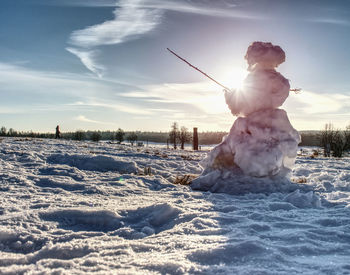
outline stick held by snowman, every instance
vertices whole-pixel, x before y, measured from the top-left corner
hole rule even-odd
[[[175,56],[187,64],[191,67],[199,72],[223,88],[224,88],[224,91],[230,91],[230,88],[227,87],[220,83],[216,80],[201,70],[197,67],[193,65],[185,59],[180,56],[172,50],[169,48],[167,48],[168,51]],[[295,89],[290,89],[291,92],[295,92],[297,94],[301,92],[301,89],[299,88],[293,88]]]

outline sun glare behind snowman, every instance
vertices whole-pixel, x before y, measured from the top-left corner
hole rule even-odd
[[[218,75],[221,83],[222,83],[227,87],[231,89],[238,89],[242,88],[244,80],[248,74],[248,72],[246,69],[239,67],[228,67],[221,70]]]
[[[202,97],[196,100],[196,105],[201,106],[199,107],[203,109],[209,114],[218,114],[225,113],[227,107],[226,103],[222,99],[222,93],[217,91],[221,89],[214,83],[208,82],[209,88],[212,92],[205,97]],[[214,74],[219,76],[218,78],[219,82],[229,88],[237,91],[239,94],[243,86],[244,80],[248,74],[248,70],[238,67],[228,67],[222,69],[218,74]]]
[[[216,83],[207,80],[207,81],[202,83],[201,86],[202,91],[207,91],[205,97],[201,96],[197,96],[187,100],[194,105],[208,114],[221,114],[226,113],[227,105],[222,99],[222,89]],[[219,71],[212,74],[217,76],[217,80],[228,88],[236,90],[238,94],[243,86],[244,80],[248,74],[247,70],[240,67],[224,67]]]

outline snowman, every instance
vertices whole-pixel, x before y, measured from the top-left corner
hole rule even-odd
[[[277,66],[285,61],[285,53],[280,47],[267,42],[254,42],[248,48],[245,58],[247,60],[249,73],[241,89],[225,90],[225,100],[232,114],[237,117],[228,135],[224,137],[222,143],[216,146],[200,164],[203,169],[202,174],[191,183],[192,189],[212,190],[220,182],[220,186],[227,184],[234,184],[238,182],[275,182],[287,179],[294,164],[297,153],[297,147],[300,142],[300,135],[292,126],[285,111],[280,108],[287,98],[290,91],[289,81],[276,70]]]

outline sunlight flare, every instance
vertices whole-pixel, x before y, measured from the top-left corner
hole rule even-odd
[[[243,86],[243,82],[246,77],[248,73],[248,71],[240,67],[226,67],[228,68],[223,68],[218,74],[220,81],[226,86],[232,89],[239,89]]]

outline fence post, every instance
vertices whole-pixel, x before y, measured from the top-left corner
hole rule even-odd
[[[198,150],[198,130],[197,132],[198,128],[196,127],[194,127],[193,130],[193,150]]]

